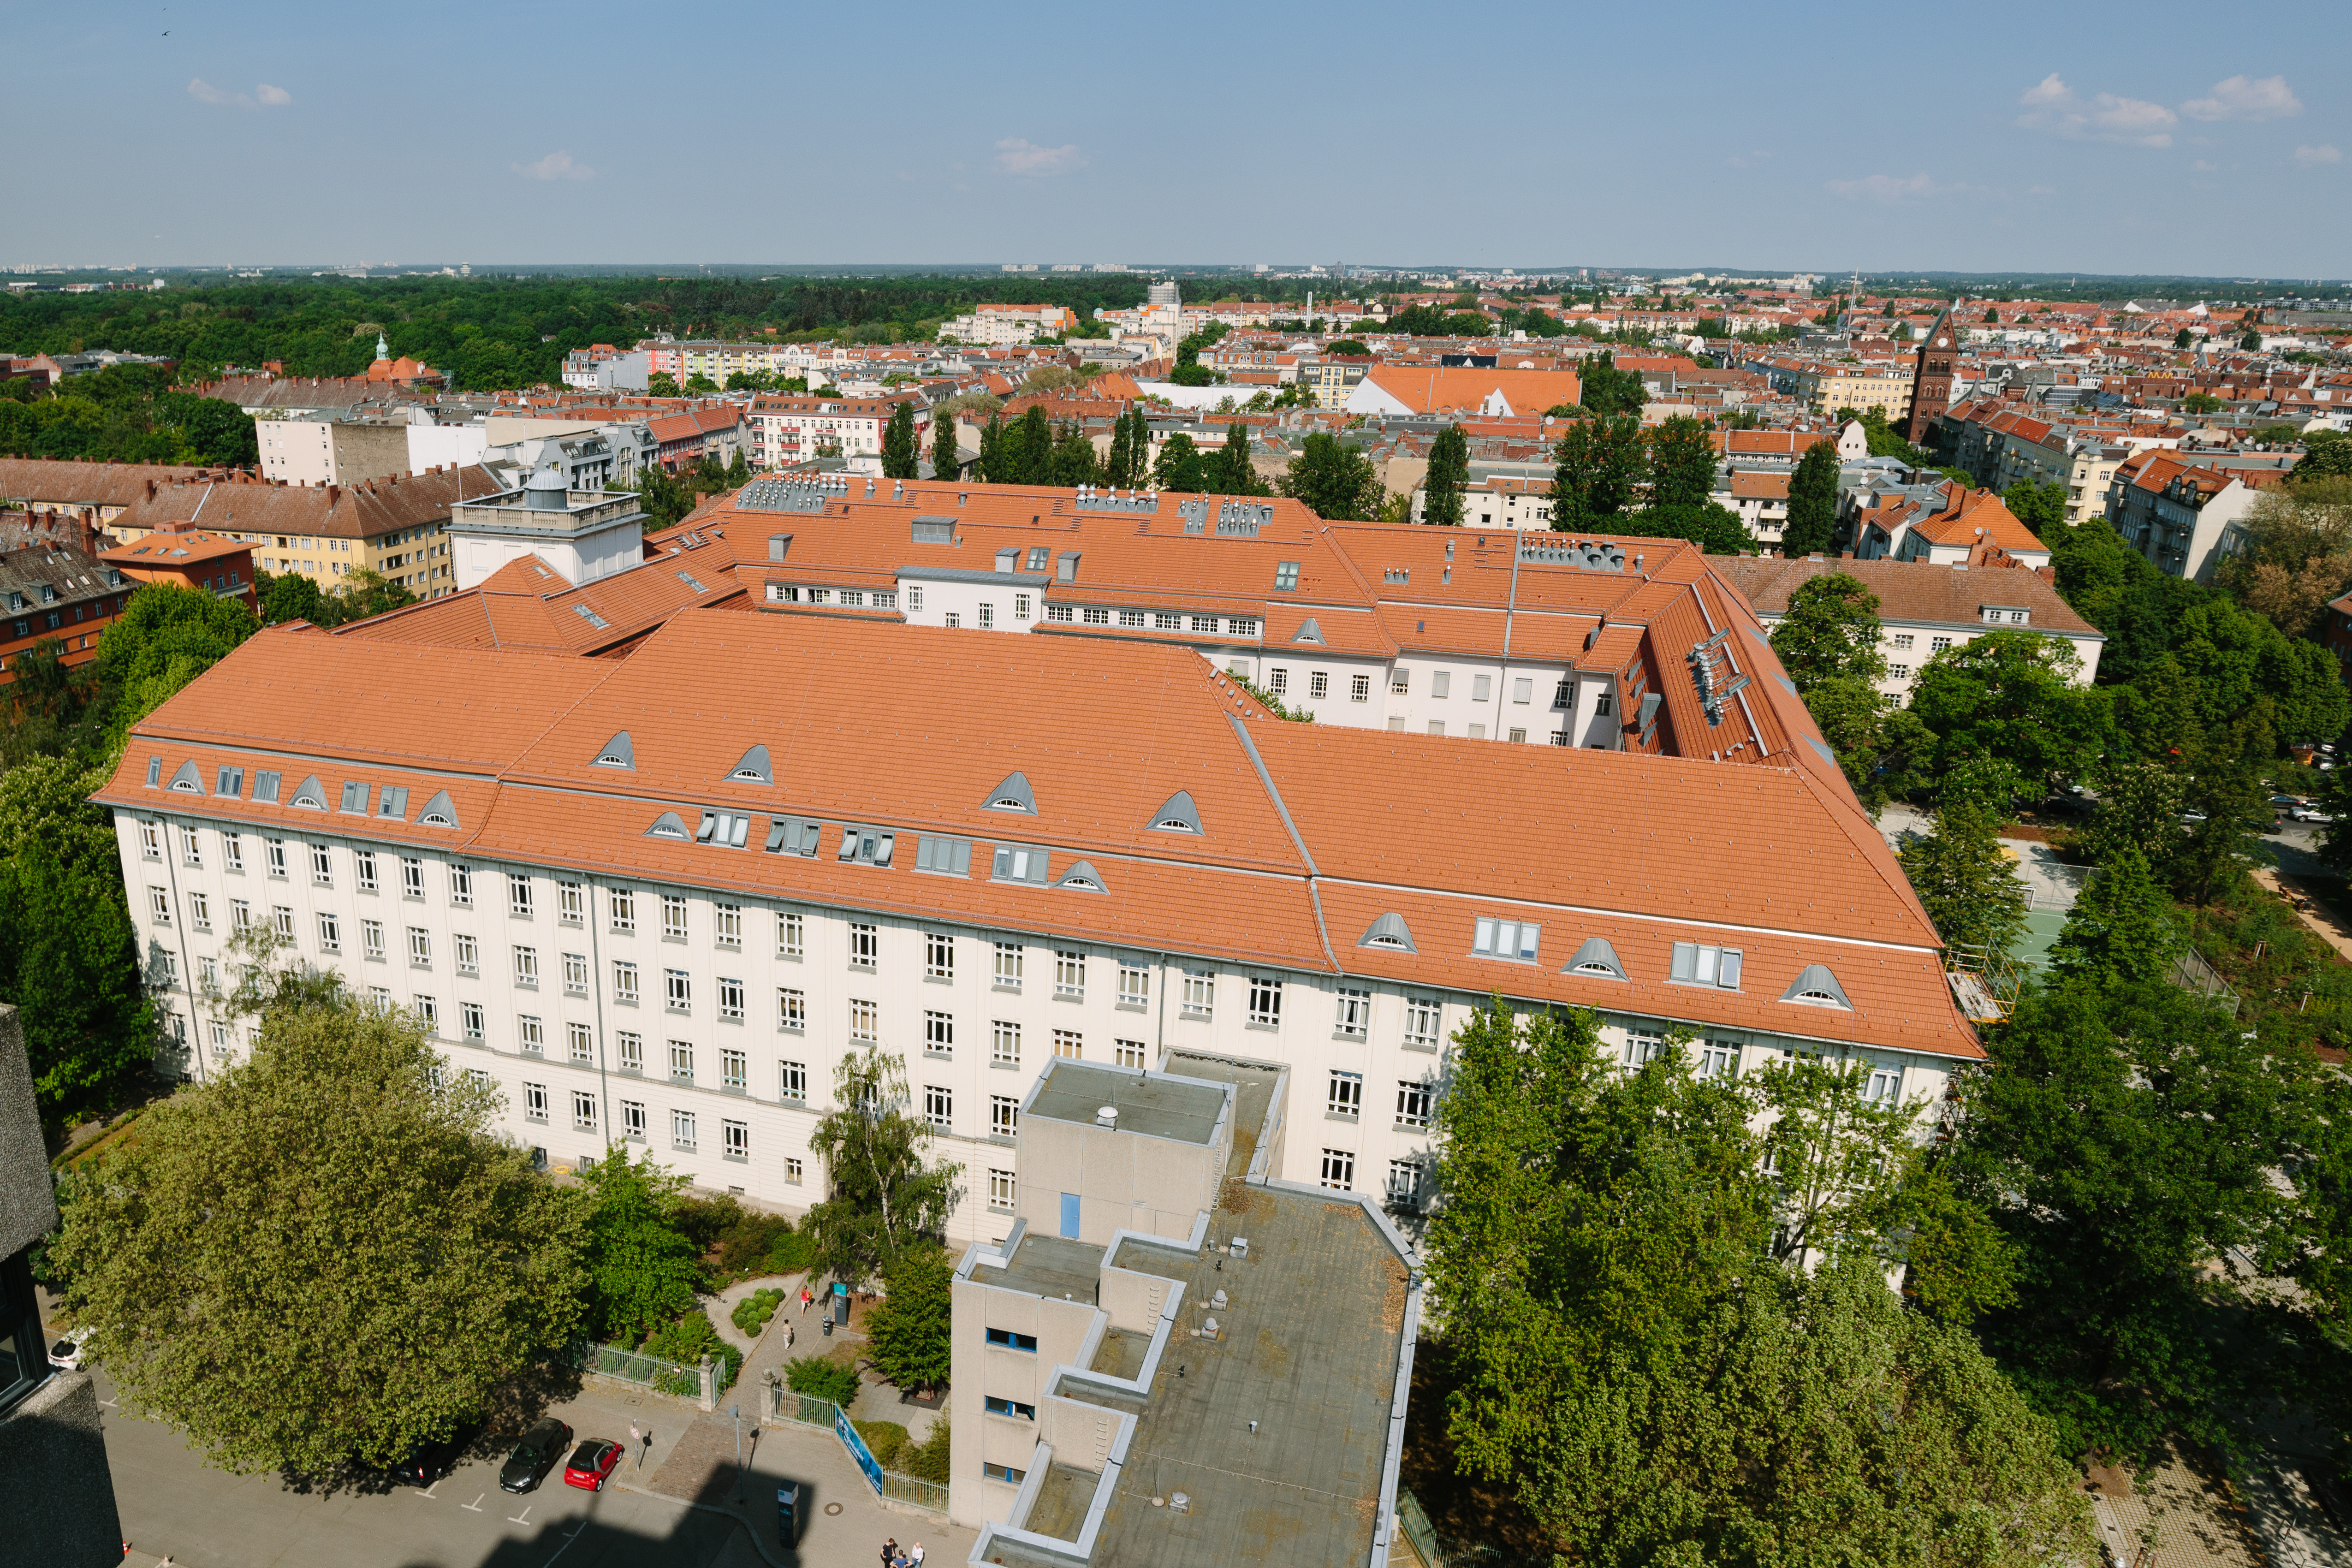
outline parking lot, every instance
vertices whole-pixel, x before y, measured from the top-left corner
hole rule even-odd
[[[125,1535],[141,1566],[168,1554],[176,1568],[257,1568],[261,1564],[331,1563],[339,1568],[541,1568],[560,1561],[568,1568],[709,1568],[743,1531],[734,1521],[668,1498],[614,1487],[596,1495],[562,1485],[560,1468],[529,1495],[500,1491],[496,1479],[507,1449],[482,1447],[433,1488],[333,1492],[296,1490],[276,1474],[236,1477],[212,1468],[167,1426],[125,1416],[109,1402],[103,1406],[109,1459]],[[694,1415],[667,1402],[632,1406],[620,1397],[592,1393],[551,1408],[581,1436],[625,1440],[632,1418],[652,1427],[656,1447],[643,1475],[650,1477]],[[97,1376],[101,1402],[112,1401],[112,1388],[101,1371]],[[750,1545],[738,1540],[732,1558]]]

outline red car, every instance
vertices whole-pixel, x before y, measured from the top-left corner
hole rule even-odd
[[[600,1492],[623,1454],[622,1445],[616,1442],[592,1439],[580,1443],[566,1464],[563,1478],[566,1485]]]

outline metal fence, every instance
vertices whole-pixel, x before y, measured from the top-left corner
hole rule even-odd
[[[2241,998],[2211,964],[2194,947],[2185,948],[2174,961],[2172,977],[2175,984],[2226,1008],[2233,1019],[2240,1010]]]
[[[797,1393],[780,1383],[771,1384],[766,1415],[769,1421],[824,1429],[835,1435],[881,1497],[946,1514],[949,1505],[949,1486],[882,1468],[874,1460],[844,1410],[832,1401]]]
[[[700,1367],[686,1365],[621,1346],[587,1343],[572,1346],[571,1360],[580,1370],[628,1382],[688,1399],[699,1400],[704,1393]],[[725,1358],[714,1358],[711,1369],[713,1395],[730,1386],[732,1363]]]

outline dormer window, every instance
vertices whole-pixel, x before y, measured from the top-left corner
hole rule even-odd
[[[677,813],[666,811],[658,816],[646,832],[646,836],[687,842],[690,837],[682,820]]]
[[[1852,1005],[1832,972],[1825,965],[1815,963],[1806,966],[1780,1000],[1808,1005],[1852,1010]]]
[[[1382,949],[1417,954],[1417,947],[1409,927],[1401,915],[1391,911],[1381,914],[1366,930],[1359,941],[1358,947]]]
[[[1016,772],[1008,776],[990,795],[986,803],[986,809],[1016,812],[1035,815],[1036,808],[1033,791],[1024,773]]]
[[[1565,973],[1623,982],[1628,978],[1612,945],[1605,939],[1594,936],[1585,942],[1570,962]]]
[[[772,784],[772,772],[767,749],[763,744],[756,744],[750,748],[729,775],[730,781],[769,784]]]
[[[1079,860],[1069,866],[1055,884],[1057,888],[1099,892],[1106,890],[1100,877],[1087,861]]]
[[[1178,792],[1156,812],[1151,826],[1154,830],[1196,834],[1202,833],[1198,812],[1188,792]]]
[[[704,811],[695,837],[697,841],[712,847],[741,848],[746,845],[751,818],[743,814],[717,811]]]
[[[629,733],[625,731],[616,733],[599,752],[594,761],[596,766],[635,770],[633,745]]]

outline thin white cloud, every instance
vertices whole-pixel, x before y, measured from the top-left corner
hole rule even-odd
[[[1832,194],[1849,198],[1887,203],[1948,195],[1960,188],[1937,184],[1923,171],[1906,178],[1883,174],[1874,174],[1855,179],[1828,181],[1825,186]]]
[[[580,181],[593,178],[597,172],[591,167],[575,162],[568,151],[558,150],[531,163],[510,165],[516,173],[529,178],[544,181],[569,180]]]
[[[2201,121],[2265,121],[2299,116],[2305,108],[2280,75],[2254,80],[2241,73],[2214,85],[2208,96],[2182,104],[2181,113]]]
[[[995,142],[994,163],[1000,172],[1018,175],[1055,174],[1084,166],[1087,162],[1076,144],[1050,147],[1039,146],[1019,138],[1007,138]]]
[[[2293,156],[2297,163],[2308,166],[2332,165],[2341,162],[2343,155],[2337,148],[2330,144],[2304,144],[2295,148]]]
[[[1759,166],[1772,158],[1774,153],[1768,150],[1753,150],[1746,153],[1731,155],[1727,161],[1730,167],[1740,169]]]
[[[267,84],[259,84],[254,95],[220,89],[200,78],[192,79],[187,89],[190,96],[204,103],[217,106],[232,106],[252,109],[262,107],[283,107],[292,104],[292,95],[284,89]]]
[[[2189,168],[2192,172],[2206,173],[2217,172],[2219,166],[2210,160],[2199,159],[2191,162]]]
[[[2053,72],[2019,99],[2024,111],[2015,122],[2019,127],[2075,140],[2093,140],[2161,148],[2171,145],[2171,129],[2179,121],[2174,111],[2161,104],[2100,92],[2085,101]]]

